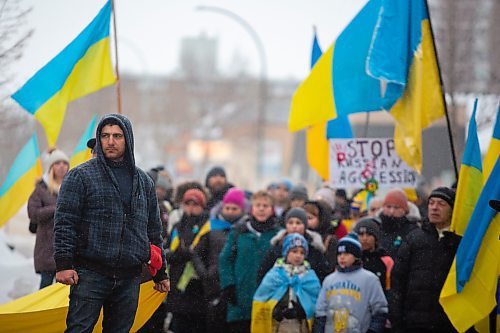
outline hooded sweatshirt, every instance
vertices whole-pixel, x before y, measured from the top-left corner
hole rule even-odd
[[[96,138],[100,138],[103,126],[111,121],[119,125],[123,132],[126,143],[125,160],[117,164],[105,159],[100,140],[97,140],[95,149],[96,157],[70,170],[62,183],[56,206],[54,232],[54,255],[57,271],[82,267],[93,270],[104,275],[117,278],[132,278],[140,275],[142,264],[148,262],[150,255],[150,243],[162,248],[161,224],[154,184],[150,177],[143,171],[135,166],[133,133],[130,121],[122,115],[113,114],[102,117],[96,131]],[[155,282],[167,278],[165,271],[166,263],[163,248],[162,251],[163,266],[154,277]]]

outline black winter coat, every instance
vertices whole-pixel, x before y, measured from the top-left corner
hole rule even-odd
[[[410,232],[418,228],[417,223],[410,221],[405,217],[399,218],[388,217],[382,214],[380,216],[382,222],[381,227],[381,235],[379,241],[379,246],[387,251],[388,255],[395,260],[399,248]]]
[[[333,272],[333,268],[329,263],[325,255],[325,249],[321,237],[318,233],[308,230],[306,230],[305,238],[308,242],[309,248],[309,252],[306,259],[309,263],[321,282],[322,282],[327,275]],[[260,284],[265,275],[274,265],[277,259],[282,258],[282,244],[285,237],[287,235],[286,230],[281,230],[275,237],[271,239],[271,247],[268,251],[262,262],[257,275],[257,283]]]
[[[372,252],[367,251],[363,251],[361,261],[362,259],[363,268],[375,274],[379,279],[382,287],[385,293],[390,289],[390,276],[394,263],[393,259],[389,257],[387,253],[383,248],[379,248]]]
[[[206,302],[203,293],[202,280],[195,276],[192,277],[184,288],[180,288],[179,283],[187,265],[193,266],[193,252],[191,245],[196,236],[209,216],[205,213],[197,217],[190,217],[183,215],[180,222],[176,224],[171,234],[171,238],[169,242],[169,247],[166,254],[168,264],[169,264],[171,288],[167,298],[167,308],[169,312],[178,313],[201,314],[205,313]]]
[[[205,297],[209,300],[217,299],[220,295],[220,285],[218,269],[219,256],[225,244],[232,225],[244,220],[248,218],[244,215],[240,220],[235,222],[232,224],[221,219],[212,219],[207,222],[211,226],[210,231],[199,238],[199,241],[194,248],[193,263],[198,276],[202,281]],[[207,226],[202,227],[206,228]]]
[[[444,237],[439,239],[438,233],[434,226],[426,222],[421,229],[417,229],[408,234],[398,253],[392,275],[392,286],[389,300],[391,321],[394,332],[403,332],[409,329],[423,329],[435,332],[456,332],[439,303],[439,297],[461,239],[461,237],[451,232],[444,232]]]

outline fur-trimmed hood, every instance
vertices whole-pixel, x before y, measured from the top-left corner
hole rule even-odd
[[[316,249],[322,253],[326,253],[326,249],[323,243],[322,238],[320,234],[314,231],[308,230],[307,229],[304,236],[308,242],[308,244]],[[281,229],[270,241],[271,246],[282,245],[284,239],[287,234],[287,230],[285,229]]]

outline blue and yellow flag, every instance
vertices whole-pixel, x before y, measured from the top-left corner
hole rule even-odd
[[[0,305],[0,325],[3,333],[28,332],[48,333],[55,332],[63,332],[66,328],[66,318],[68,311],[70,287],[59,283],[57,283],[33,293],[5,304]],[[141,283],[138,303],[134,321],[131,331],[136,332],[146,323],[165,298],[165,294],[158,292],[154,289],[154,281]],[[102,312],[93,331],[95,333],[102,332]]]
[[[305,274],[301,276],[295,275],[292,277],[289,276],[282,265],[283,258],[281,258],[281,264],[276,264],[265,276],[257,290],[254,296],[252,305],[251,328],[251,332],[268,333],[272,333],[272,313],[274,308],[290,287],[297,297],[306,315],[309,326],[309,330],[311,330],[311,325],[314,315],[316,302],[321,288],[320,281],[312,269],[307,270]]]
[[[458,331],[463,332],[475,324],[487,317],[496,304],[495,300],[498,277],[498,271],[500,267],[500,247],[498,237],[500,233],[500,215],[489,206],[488,201],[493,198],[500,199],[500,161],[499,157],[480,195],[467,227],[457,251],[456,256],[440,295],[440,303],[454,326]]]
[[[326,121],[323,121],[314,125],[306,129],[306,154],[308,163],[312,169],[316,171],[321,178],[325,180],[329,178],[329,163],[328,159],[329,153],[328,141],[326,135]],[[313,68],[317,61],[322,55],[322,51],[317,38],[316,32],[315,30],[311,55],[311,69]]]
[[[208,221],[201,227],[199,232],[196,235],[191,245],[191,249],[194,249],[198,244],[201,238],[202,237],[212,231],[225,230],[229,230],[232,226],[233,225],[229,222],[215,218]]]
[[[94,137],[94,132],[96,124],[97,118],[96,114],[91,120],[85,131],[81,137],[78,144],[75,149],[70,160],[70,167],[72,168],[80,164],[89,160],[92,155],[91,150],[87,146],[87,141]]]
[[[34,189],[37,178],[42,177],[42,169],[40,157],[40,153],[35,133],[33,135],[21,150],[14,161],[0,190],[0,226],[3,225],[18,212],[21,207],[26,203]]]
[[[422,130],[444,115],[444,106],[441,85],[434,44],[431,31],[427,5],[425,0],[402,1],[398,0],[383,0],[380,16],[366,63],[368,72],[375,78],[385,80],[387,84],[383,100],[383,108],[391,113],[396,122],[394,135],[395,147],[398,154],[406,163],[420,173],[422,169]]]
[[[477,127],[475,118],[477,107],[477,98],[474,103],[474,107],[469,124],[468,130],[468,134],[462,161],[458,182],[455,202],[452,219],[451,228],[458,235],[463,236],[464,233],[482,189],[483,181],[480,147],[477,132]]]
[[[289,130],[294,132],[335,118],[339,115],[346,115],[357,112],[377,111],[381,109],[380,82],[366,73],[366,60],[381,3],[381,0],[370,0],[342,32],[337,39],[317,61],[308,76],[300,85],[295,92],[292,100],[289,118]]]
[[[324,180],[329,179],[329,147],[328,138],[352,138],[353,136],[351,126],[347,115],[338,113],[336,118],[327,122],[321,122],[308,128],[306,132],[306,146],[307,160],[311,168],[315,170]],[[317,61],[322,55],[322,51],[317,38],[316,32],[315,30],[311,55],[311,69],[313,68]]]
[[[492,137],[490,142],[489,147],[483,161],[483,177],[486,182],[494,165],[496,161],[500,155],[500,106],[499,104],[497,111],[495,124],[494,124]]]
[[[175,252],[178,248],[180,244],[180,240],[179,238],[177,229],[174,229],[171,234],[170,239],[171,237],[169,249],[171,252]]]
[[[68,103],[114,83],[116,79],[112,68],[109,44],[109,27],[111,11],[111,2],[108,1],[89,25],[67,46],[55,57],[24,84],[12,97],[16,101],[39,121],[45,130],[49,146],[55,145],[61,128]]]

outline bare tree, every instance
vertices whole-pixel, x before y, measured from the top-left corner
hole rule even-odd
[[[22,111],[9,99],[12,92],[8,90],[9,83],[15,78],[15,71],[13,65],[21,56],[26,43],[33,33],[33,29],[26,29],[27,16],[32,9],[23,9],[21,5],[21,0],[0,0],[0,134],[0,150],[2,153],[2,158],[0,161],[0,184],[1,184],[14,158],[22,146],[27,140],[30,134],[29,129],[33,128],[33,121],[27,112]]]
[[[494,98],[500,96],[500,68],[499,64],[500,54],[500,26],[496,23],[500,14],[500,5],[498,0],[429,0],[430,11],[442,75],[449,108],[453,137],[455,138],[455,148],[457,156],[461,156],[464,148],[464,138],[465,130],[462,123],[458,118],[464,115],[458,111],[464,107],[463,101],[471,99],[472,95],[476,96],[487,95]],[[489,100],[487,109],[492,112],[481,112],[477,122],[482,125],[495,117],[490,116],[496,109]],[[480,103],[482,109],[485,103]]]

